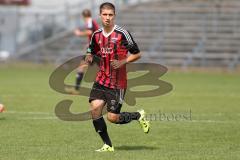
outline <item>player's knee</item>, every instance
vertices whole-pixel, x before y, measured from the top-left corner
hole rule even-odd
[[[102,112],[100,108],[102,107],[97,107],[94,105],[92,106],[91,104],[91,114],[93,119],[97,119],[101,117],[102,117]]]
[[[102,113],[101,110],[97,109],[91,109],[91,114],[93,119],[97,119],[101,117],[102,117]]]
[[[112,123],[117,123],[119,121],[119,117],[118,114],[110,113],[108,113],[107,117],[108,121],[110,121]]]

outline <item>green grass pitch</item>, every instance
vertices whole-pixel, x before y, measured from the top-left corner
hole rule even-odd
[[[71,111],[76,113],[88,110],[88,106],[87,97],[74,96],[61,94],[54,91],[49,87],[48,80],[50,75],[54,68],[49,66],[29,65],[6,65],[0,65],[0,101],[6,105],[7,112],[0,113],[0,160],[102,160],[137,160],[141,159],[146,160],[220,160],[224,159],[229,160],[235,160],[240,159],[240,75],[237,73],[216,73],[168,71],[161,79],[170,82],[174,88],[171,92],[163,96],[148,98],[138,98],[136,106],[132,107],[124,105],[123,111],[134,111],[140,108],[144,109],[150,114],[161,114],[166,116],[151,121],[151,130],[149,134],[145,135],[140,128],[136,121],[127,125],[115,125],[107,122],[109,133],[116,151],[112,153],[96,153],[94,150],[102,146],[102,143],[92,126],[92,121],[76,122],[68,122],[59,120],[54,113],[55,106],[60,100],[69,99],[74,101]],[[67,81],[70,83],[74,82],[74,73]]]

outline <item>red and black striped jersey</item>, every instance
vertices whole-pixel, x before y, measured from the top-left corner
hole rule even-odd
[[[100,57],[100,61],[99,70],[96,77],[96,82],[106,87],[112,88],[123,89],[127,88],[127,80],[126,65],[122,66],[121,68],[115,69],[111,66],[111,61],[114,60],[122,60],[127,58],[128,51],[132,54],[136,54],[140,52],[140,51],[137,45],[133,39],[130,33],[121,27],[117,25],[115,25],[113,29],[110,33],[106,34],[102,28],[94,32],[91,38],[91,39],[87,53],[91,53],[92,55]]]

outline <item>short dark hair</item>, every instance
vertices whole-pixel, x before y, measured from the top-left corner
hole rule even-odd
[[[82,12],[83,17],[91,17],[91,11],[88,9],[84,9]]]
[[[115,13],[115,7],[112,3],[108,2],[104,2],[106,3],[102,3],[100,6],[100,13],[101,13],[103,9],[109,9],[114,11],[114,15]]]

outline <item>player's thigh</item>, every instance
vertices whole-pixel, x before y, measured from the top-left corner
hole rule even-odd
[[[104,110],[104,105],[105,107],[106,102],[104,94],[105,92],[103,87],[97,83],[94,83],[90,94],[89,101],[91,109],[91,111],[93,118],[98,118],[103,115],[102,114]]]
[[[92,101],[91,100],[90,107],[92,115],[96,118],[95,116],[97,116],[97,117],[102,115],[103,108],[105,105],[106,104],[104,100],[98,99],[96,99]]]

